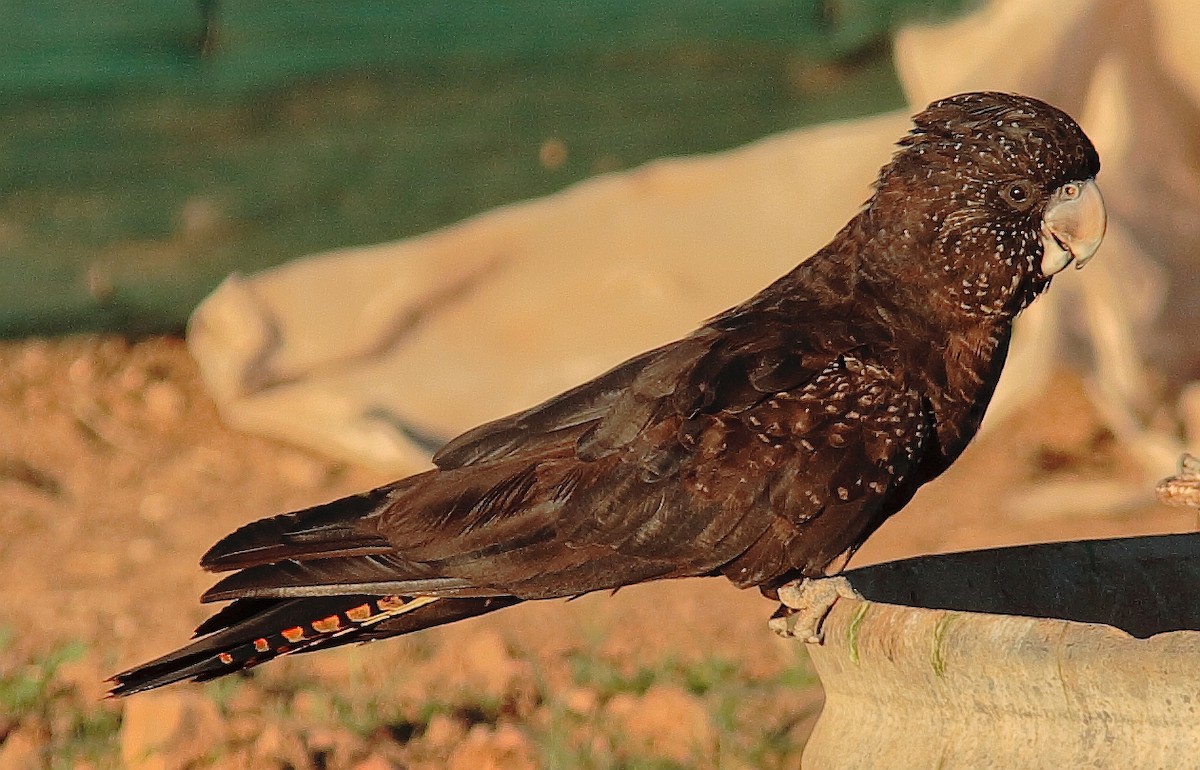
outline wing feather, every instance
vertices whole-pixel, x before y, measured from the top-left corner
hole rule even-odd
[[[798,573],[816,572],[883,518],[885,501],[921,449],[894,438],[926,420],[918,397],[891,370],[855,359],[860,344],[843,324],[739,325],[727,319],[723,329],[710,328],[627,362],[590,383],[538,407],[473,431],[448,444],[436,459],[440,469],[406,479],[352,508],[333,504],[266,525],[218,549],[206,562],[214,567],[251,566],[219,583],[208,598],[320,595],[348,585],[356,592],[456,597],[515,596],[523,599],[568,596],[654,578],[724,573],[740,585],[775,584]],[[354,532],[372,549],[386,540],[387,552],[346,553],[344,532]],[[264,553],[279,560],[262,563]]]

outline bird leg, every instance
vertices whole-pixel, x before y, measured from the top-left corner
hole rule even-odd
[[[822,624],[838,598],[863,600],[862,596],[854,590],[847,578],[841,575],[821,578],[806,578],[783,585],[777,590],[781,605],[769,622],[769,627],[781,636],[788,638],[798,638],[809,644],[820,644],[823,640]]]

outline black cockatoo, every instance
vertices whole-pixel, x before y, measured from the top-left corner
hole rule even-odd
[[[1105,209],[1095,181],[1100,159],[1088,138],[1069,116],[1035,98],[983,91],[945,98],[922,111],[875,183],[872,197],[828,245],[759,293],[679,340],[644,353],[587,382],[528,410],[478,427],[451,441],[434,456],[435,468],[353,497],[249,524],[217,543],[201,560],[207,570],[231,573],[204,595],[206,601],[234,600],[199,627],[191,645],[113,677],[113,695],[123,695],[185,679],[205,680],[250,667],[282,655],[403,634],[527,601],[571,596],[656,579],[719,575],[774,598],[785,583],[819,578],[953,462],[976,433],[1005,361],[1014,319],[1070,263],[1080,267],[1094,254],[1105,232]]]

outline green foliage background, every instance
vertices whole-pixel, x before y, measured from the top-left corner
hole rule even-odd
[[[312,251],[400,238],[438,227],[499,204],[551,192],[600,171],[630,167],[656,157],[720,150],[798,125],[892,108],[902,103],[885,42],[890,31],[903,20],[944,18],[967,0],[596,0],[588,3],[541,0],[407,2],[384,0],[224,0],[0,0],[0,290],[0,337],[110,328],[133,333],[179,329],[196,302],[231,270],[254,271]],[[567,156],[558,168],[539,163],[539,150],[548,139],[563,142]]]

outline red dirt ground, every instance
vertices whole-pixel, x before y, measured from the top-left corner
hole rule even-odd
[[[0,770],[10,767],[271,767],[312,768],[793,767],[821,700],[800,645],[777,638],[765,626],[773,604],[718,580],[679,581],[517,608],[411,638],[279,662],[233,684],[171,687],[163,695],[100,703],[102,676],[177,646],[207,613],[195,599],[212,580],[197,567],[198,556],[218,537],[252,519],[363,489],[388,479],[260,438],[223,427],[180,340],[160,337],[131,343],[112,336],[0,343],[0,624],[10,628],[0,652]],[[1118,512],[1013,509],[1015,496],[1051,482],[1121,480],[1139,484],[1135,466],[1097,421],[1076,378],[1063,373],[1039,401],[977,441],[954,468],[881,529],[856,557],[855,564],[933,552],[1048,540],[1196,530],[1195,513],[1157,506],[1151,499]],[[45,658],[73,643],[70,660],[55,668]],[[42,689],[29,697],[19,688],[40,672]]]

